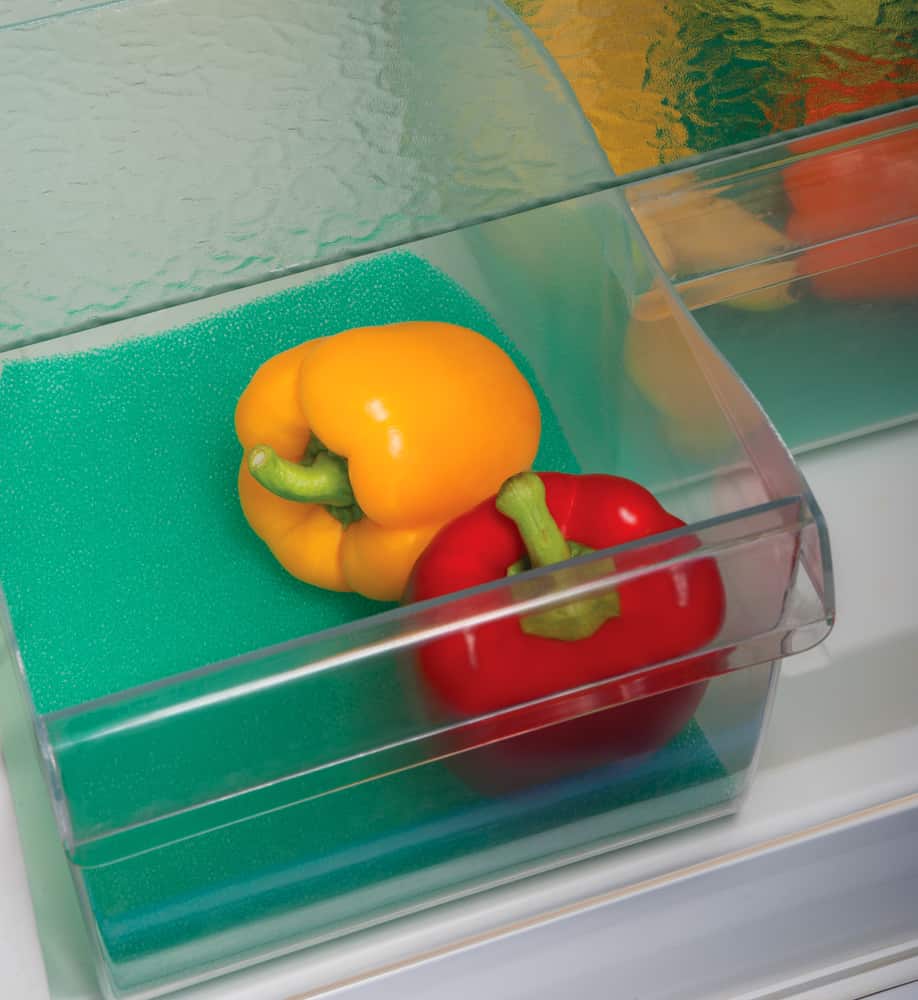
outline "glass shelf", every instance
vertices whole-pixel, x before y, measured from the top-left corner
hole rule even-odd
[[[0,17],[0,115],[6,123],[0,181],[4,189],[5,265],[0,288],[0,349],[194,299],[589,189],[611,178],[609,167],[567,85],[524,27],[500,4],[479,0],[427,4],[310,0],[194,0],[137,0],[110,4],[7,3]]]

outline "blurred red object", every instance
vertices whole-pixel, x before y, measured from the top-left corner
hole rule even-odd
[[[784,189],[792,209],[785,231],[795,244],[807,247],[798,262],[798,271],[809,278],[811,290],[821,298],[840,300],[910,298],[918,295],[918,128],[870,139],[877,130],[874,122],[846,127],[850,145],[813,156],[784,168]],[[838,114],[860,111],[918,94],[918,82],[900,78],[918,72],[918,60],[908,58],[893,64],[848,53],[845,72],[839,77],[819,75],[805,78],[803,100],[807,125]],[[855,61],[889,67],[889,78],[864,80],[849,67]],[[793,153],[817,151],[825,141],[821,134],[792,143]]]

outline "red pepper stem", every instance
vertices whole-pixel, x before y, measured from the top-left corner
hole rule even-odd
[[[510,518],[516,524],[528,554],[530,565],[537,568],[571,559],[571,550],[547,507],[544,484],[537,474],[530,472],[523,472],[508,479],[503,485],[496,499],[496,506],[499,512]]]
[[[529,558],[529,566],[537,568],[560,563],[593,550],[577,542],[565,539],[547,506],[544,485],[539,476],[532,472],[523,472],[512,477],[504,483],[496,499],[496,509],[516,523]],[[523,632],[545,638],[572,641],[592,637],[609,619],[620,615],[620,601],[617,592],[611,591],[594,597],[586,598],[523,617],[519,622]],[[572,585],[580,581],[576,569],[558,572],[571,574],[569,579],[562,579],[563,584]],[[508,569],[508,575],[513,575],[523,568],[516,564]]]
[[[250,450],[247,457],[248,468],[254,478],[264,487],[282,498],[294,501],[322,504],[328,507],[350,507],[355,505],[355,499],[350,483],[345,460],[327,452],[319,453],[309,465],[304,465],[282,458],[270,446],[260,445]]]

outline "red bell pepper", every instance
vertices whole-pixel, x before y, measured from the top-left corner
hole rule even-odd
[[[725,595],[716,562],[703,559],[625,581],[612,593],[517,618],[509,617],[429,642],[419,652],[422,680],[432,704],[450,719],[496,713],[528,701],[549,698],[509,721],[498,716],[475,726],[475,744],[489,744],[477,770],[492,790],[503,791],[662,747],[690,721],[704,692],[704,678],[717,671],[717,658],[709,655],[614,680],[618,676],[699,650],[717,635],[725,614]],[[485,502],[440,530],[415,566],[408,596],[419,601],[495,581],[524,568],[550,565],[590,551],[612,547],[682,527],[685,523],[667,512],[650,492],[630,480],[612,476],[523,473],[508,480],[496,498]],[[676,556],[698,546],[694,538],[678,537],[666,542],[655,558]],[[618,572],[646,564],[646,555],[625,551],[615,558]],[[604,681],[597,688],[561,695],[563,691]]]
[[[847,127],[845,148],[806,158],[783,169],[783,185],[792,210],[786,226],[787,235],[796,243],[807,248],[798,260],[798,272],[809,277],[810,289],[821,298],[837,300],[918,298],[918,206],[918,128],[862,143],[853,141],[874,131],[875,125],[866,123]],[[918,82],[888,79],[861,84],[831,75],[804,80],[805,122],[810,124],[842,112],[853,112],[918,94]],[[793,153],[804,153],[818,148],[824,140],[817,135],[792,144]],[[888,71],[895,76],[918,62],[905,60]]]

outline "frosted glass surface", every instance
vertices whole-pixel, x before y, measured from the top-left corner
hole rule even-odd
[[[599,184],[610,177],[608,165],[566,85],[531,36],[502,4],[467,0],[418,4],[375,0],[142,0],[91,7],[0,32],[0,119],[5,123],[0,179],[4,193],[5,262],[0,287],[0,348],[268,277]],[[15,0],[0,7],[0,25],[63,11],[65,6],[48,0]]]

